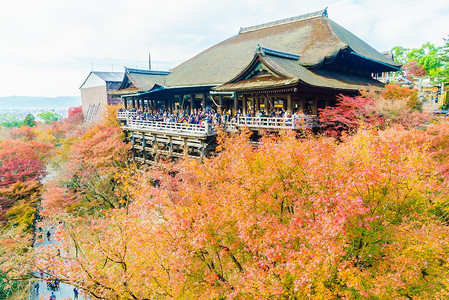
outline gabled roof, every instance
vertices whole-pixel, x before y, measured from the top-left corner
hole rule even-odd
[[[98,76],[106,82],[121,82],[123,78],[124,73],[122,72],[103,72],[93,71],[91,72]]]
[[[80,90],[92,76],[98,78],[106,83],[107,82],[121,82],[123,78],[124,74],[123,72],[107,72],[95,71],[91,71],[83,83],[80,87]]]
[[[306,86],[325,88],[340,90],[352,90],[356,91],[370,86],[375,87],[383,87],[382,83],[368,76],[364,77],[360,76],[321,70],[312,71],[299,64],[295,56],[286,54],[278,55],[280,51],[264,48],[259,46],[256,50],[253,59],[250,63],[242,72],[226,83],[215,87],[214,90],[221,91],[246,91],[277,88],[295,85],[299,83]],[[255,73],[258,71],[262,70],[267,72]],[[270,54],[275,52],[275,55]]]
[[[148,91],[152,90],[154,88],[158,88],[164,85],[166,76],[171,72],[163,71],[157,71],[136,69],[126,68],[124,77],[123,77],[121,85],[114,91],[110,92],[110,94],[119,95],[132,94],[132,93]]]
[[[309,68],[318,68],[325,60],[334,58],[343,50],[348,51],[377,65],[377,69],[393,70],[401,67],[397,63],[385,57],[373,48],[339,25],[327,18],[327,10],[319,11],[319,12],[242,29],[238,34],[206,50],[175,68],[167,77],[165,83],[167,87],[221,84],[230,80],[250,63],[253,57],[254,51],[258,44],[270,48],[300,56],[298,63]]]

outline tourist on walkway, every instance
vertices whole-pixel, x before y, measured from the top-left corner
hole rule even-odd
[[[73,289],[74,295],[74,299],[78,299],[78,287],[76,287]]]
[[[56,299],[56,296],[53,291],[52,294],[50,296],[50,300],[52,299]]]
[[[46,235],[49,242],[50,240],[50,238],[51,234],[48,230]]]
[[[39,283],[38,281],[35,285],[36,295],[39,295]]]

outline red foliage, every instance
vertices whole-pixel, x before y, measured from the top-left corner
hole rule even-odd
[[[339,100],[336,107],[330,107],[320,110],[320,122],[325,126],[329,127],[328,132],[334,135],[340,131],[349,131],[351,132],[357,129],[363,123],[372,126],[377,126],[385,123],[381,116],[373,111],[374,104],[375,100],[370,97],[352,97],[340,95]]]
[[[35,140],[37,135],[34,131],[33,133],[33,127],[23,126],[21,127],[16,127],[12,128],[11,133],[12,138],[15,139],[20,139],[26,141],[28,141]]]
[[[46,188],[42,195],[42,206],[47,210],[51,210],[52,214],[64,212],[65,209],[68,208],[76,202],[76,197],[66,188],[60,187],[54,183],[50,183],[46,185]]]
[[[25,182],[31,179],[38,179],[42,177],[44,173],[45,167],[41,160],[39,158],[39,153],[33,148],[33,144],[17,140],[7,140],[0,144],[0,187],[11,185],[19,181]]]
[[[403,66],[403,69],[407,79],[412,80],[414,76],[415,77],[428,75],[427,74],[426,70],[425,70],[421,67],[423,66],[418,65],[417,61],[413,60]]]
[[[95,171],[104,174],[114,171],[118,165],[122,165],[127,159],[128,150],[129,146],[123,143],[123,133],[120,127],[109,127],[103,124],[99,124],[90,130],[81,138],[79,142],[74,144],[71,151],[73,161],[78,167],[82,168],[82,172],[90,172]]]
[[[83,119],[82,106],[77,106],[79,107],[72,107],[68,109],[68,114],[67,121],[74,124],[79,124],[83,122]]]

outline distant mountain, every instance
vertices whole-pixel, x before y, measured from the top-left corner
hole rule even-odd
[[[73,107],[81,105],[81,96],[70,97],[72,96],[46,97],[39,97],[17,96],[10,96],[8,97],[0,97],[0,109],[39,109],[43,108],[54,109],[66,108]]]

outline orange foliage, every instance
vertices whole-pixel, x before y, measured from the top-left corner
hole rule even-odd
[[[39,266],[51,274],[74,283],[99,298],[128,298],[141,299],[155,296],[163,298],[232,299],[271,299],[290,298],[305,299],[373,297],[403,299],[405,294],[422,299],[448,296],[447,225],[434,210],[447,202],[447,187],[423,131],[391,129],[386,131],[362,130],[338,143],[331,139],[299,139],[291,134],[284,134],[279,138],[266,136],[257,149],[251,145],[246,134],[229,139],[223,139],[222,152],[216,157],[204,161],[186,160],[161,170],[156,169],[127,180],[135,186],[129,190],[134,200],[127,207],[98,212],[94,215],[65,219],[65,227],[61,234],[65,242],[64,251],[67,255],[59,258],[48,252],[47,261],[40,261]]]

